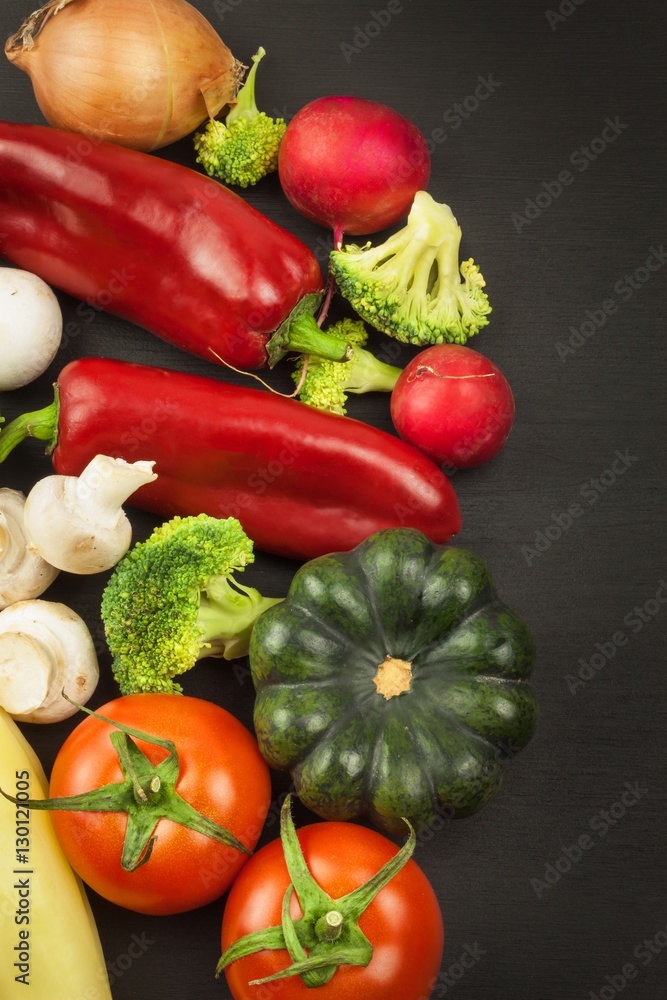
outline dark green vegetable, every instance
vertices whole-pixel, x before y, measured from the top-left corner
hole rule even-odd
[[[406,818],[420,830],[440,816],[463,816],[478,810],[500,787],[503,760],[527,745],[536,727],[537,705],[527,681],[534,659],[534,644],[526,625],[497,597],[487,567],[481,559],[462,548],[435,545],[413,529],[388,529],[374,534],[354,550],[313,559],[297,572],[285,602],[266,611],[255,624],[250,645],[251,670],[257,693],[254,721],[261,751],[271,766],[291,772],[297,794],[308,807],[327,820],[366,816],[388,832],[401,833]]]

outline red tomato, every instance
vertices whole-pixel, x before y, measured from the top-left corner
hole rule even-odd
[[[359,919],[359,926],[375,949],[368,967],[342,966],[327,985],[308,989],[298,975],[263,986],[248,986],[249,981],[264,978],[293,964],[287,951],[264,950],[233,963],[224,970],[234,1000],[265,1000],[274,996],[286,1000],[426,1000],[434,988],[442,958],[444,938],[443,923],[438,901],[426,876],[412,859],[378,895]],[[335,900],[366,882],[399,850],[384,836],[355,824],[326,821],[299,829],[298,838],[309,868],[317,883]],[[247,864],[232,887],[224,913],[221,944],[223,952],[240,937],[265,928],[280,925],[282,901],[290,881],[280,839],[262,848]],[[302,914],[294,894],[290,913],[295,920]]]
[[[175,743],[181,767],[175,790],[195,809],[233,833],[249,849],[254,848],[264,824],[271,796],[269,771],[250,732],[229,712],[204,700],[172,694],[139,694],[122,697],[103,706],[98,713],[146,733]],[[107,900],[139,912],[156,915],[177,913],[207,904],[225,892],[249,856],[165,818],[160,819],[154,832],[157,837],[149,861],[131,873],[122,869],[120,864],[127,819],[124,813],[52,811],[51,816],[58,839],[69,861],[82,880]],[[109,739],[114,727],[89,716],[70,735],[58,753],[51,777],[50,796],[70,796],[123,780],[119,759]],[[138,740],[135,742],[154,765],[168,757],[167,750]]]
[[[391,416],[399,436],[439,463],[454,469],[469,468],[483,464],[495,456],[504,445],[513,423],[515,408],[511,388],[501,371],[488,359],[474,350],[460,345],[442,344],[427,349],[415,357],[401,373],[391,396]]]

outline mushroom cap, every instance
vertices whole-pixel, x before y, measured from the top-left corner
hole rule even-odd
[[[78,709],[62,696],[63,692],[78,705],[85,704],[96,688],[99,678],[99,667],[92,637],[82,618],[64,604],[39,600],[17,602],[0,613],[0,703],[11,716],[22,722],[46,723],[60,721],[74,714]]]
[[[2,362],[0,369],[0,391],[7,391],[19,388],[33,381],[47,369],[57,352],[61,342],[63,324],[62,315],[57,298],[49,286],[39,277],[26,271],[12,268],[0,268],[0,355]]]

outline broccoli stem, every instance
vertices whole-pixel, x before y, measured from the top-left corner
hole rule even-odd
[[[254,624],[258,617],[270,607],[283,600],[283,598],[265,598],[254,588],[243,586],[236,581],[221,577],[207,584],[206,593],[201,595],[198,616],[198,622],[202,630],[201,646],[198,659],[209,657],[220,657],[229,660],[248,655],[250,638]]]
[[[225,124],[229,125],[237,119],[244,118],[249,120],[256,117],[259,113],[256,103],[255,92],[255,84],[257,68],[259,63],[266,53],[264,48],[260,46],[257,52],[252,58],[253,64],[242,87],[237,96],[237,103],[226,116]]]
[[[51,404],[40,410],[21,415],[0,431],[0,463],[4,461],[9,455],[26,437],[30,437],[49,442],[49,452],[56,444],[59,409],[57,392],[56,388],[56,398]]]
[[[375,391],[391,392],[394,388],[398,379],[402,372],[401,368],[380,361],[375,355],[361,347],[355,347],[353,359],[350,366],[348,378],[346,384],[346,392],[357,393],[363,393]]]

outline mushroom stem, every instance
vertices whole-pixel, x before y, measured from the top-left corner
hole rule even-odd
[[[78,574],[92,574],[112,568],[128,552],[132,537],[131,525],[121,506],[139,487],[157,479],[152,470],[154,463],[141,461],[132,464],[118,458],[98,454],[79,476],[50,476],[37,483],[26,500],[25,523],[32,548],[50,563],[62,570]]]
[[[129,497],[141,486],[158,478],[153,471],[154,462],[139,461],[135,463],[129,463],[122,459],[97,454],[78,477],[64,477],[64,495],[65,503],[82,518],[99,523],[110,529],[117,525],[124,517],[122,506]]]

